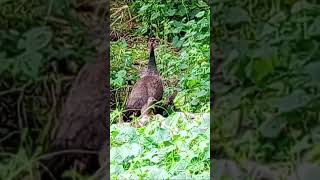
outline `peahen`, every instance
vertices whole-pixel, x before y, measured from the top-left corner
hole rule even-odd
[[[142,74],[140,80],[137,81],[132,90],[127,101],[126,106],[126,110],[124,114],[124,121],[130,121],[130,116],[133,115],[138,116],[144,113],[144,111],[148,109],[153,103],[162,99],[163,95],[163,84],[161,78],[157,69],[155,54],[154,50],[157,42],[157,40],[152,37],[149,41],[150,54],[149,57],[148,68]]]

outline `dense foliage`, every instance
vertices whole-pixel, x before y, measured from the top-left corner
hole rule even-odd
[[[209,106],[210,89],[209,34],[209,6],[202,1],[193,2],[169,1],[152,1],[138,0],[128,4],[130,15],[137,18],[137,29],[131,30],[123,28],[125,21],[118,23],[115,15],[113,30],[132,34],[143,39],[132,43],[128,37],[121,38],[117,41],[111,43],[111,86],[115,101],[112,107],[111,123],[120,122],[126,98],[129,92],[132,82],[136,82],[139,78],[139,72],[146,67],[149,55],[146,46],[146,40],[151,36],[155,36],[161,39],[160,45],[156,50],[156,56],[157,66],[165,85],[164,99],[168,98],[173,92],[178,92],[174,102],[177,111],[197,114],[190,114],[197,117],[191,118],[180,113],[170,111],[168,118],[158,117],[152,117],[151,122],[144,127],[136,128],[121,123],[111,125],[111,169],[112,179],[137,179],[141,178],[180,179],[192,178],[201,179],[209,179],[209,170],[210,166],[209,159]]]
[[[194,117],[181,113],[177,113],[165,119],[158,117],[153,119],[151,123],[144,127],[136,129],[128,125],[118,124],[111,125],[111,164],[111,179],[137,179],[141,178],[146,179],[154,178],[163,179],[187,179],[191,178],[198,179],[209,179],[210,158],[209,149],[209,122],[210,124],[209,114],[199,115]]]
[[[49,136],[56,121],[62,105],[69,90],[71,82],[83,64],[90,59],[95,52],[88,42],[88,30],[85,25],[86,18],[84,20],[82,12],[75,12],[75,4],[71,1],[60,0],[54,1],[35,0],[31,1],[18,0],[16,1],[1,1],[0,4],[0,83],[0,112],[1,116],[0,121],[1,126],[0,137],[0,179],[38,179],[39,174],[39,170],[42,166],[39,160],[47,157],[46,150],[49,140]],[[90,12],[85,15],[90,16]]]
[[[319,162],[319,102],[319,26],[319,4],[303,1],[251,1],[213,1],[213,28],[215,39],[214,47],[216,47],[217,59],[223,58],[220,71],[223,77],[223,81],[218,81],[214,83],[217,100],[214,112],[214,137],[215,144],[214,148],[216,157],[226,157],[238,160],[248,159],[267,163],[282,162],[284,167],[290,168],[301,161]]]
[[[135,33],[141,36],[148,35],[144,32],[150,31],[154,35],[159,35],[159,38],[162,38],[164,44],[157,49],[156,53],[159,71],[167,85],[166,91],[179,91],[178,97],[176,103],[179,108],[189,112],[203,112],[209,110],[209,84],[210,82],[209,69],[210,64],[209,59],[209,7],[201,1],[195,4],[186,4],[192,11],[185,11],[175,14],[175,11],[180,11],[178,4],[170,1],[165,3],[149,1],[135,1],[132,6],[132,9],[137,11],[141,26],[137,30]],[[118,41],[111,44],[111,81],[112,89],[118,89],[125,86],[126,82],[131,80],[135,82],[138,77],[138,72],[142,69],[135,71],[134,62],[147,64],[148,53],[145,49],[145,44],[135,44],[130,49],[125,41]],[[167,8],[172,8],[172,15],[168,16],[159,15],[156,19],[150,18],[151,11],[167,12]],[[173,47],[181,47],[179,53],[176,53],[169,48],[172,41]],[[155,25],[159,28],[155,33],[153,29]],[[168,30],[164,30],[163,26],[167,26]],[[164,31],[169,31],[165,34],[160,34]]]

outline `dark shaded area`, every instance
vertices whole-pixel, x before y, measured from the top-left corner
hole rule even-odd
[[[80,175],[92,175],[96,178],[108,177],[109,145],[109,102],[109,64],[108,37],[109,27],[108,23],[109,11],[108,1],[47,1],[37,0],[32,2],[26,1],[7,1],[1,2],[0,15],[3,19],[0,23],[3,28],[0,32],[1,61],[0,106],[1,121],[0,140],[0,152],[11,156],[1,158],[1,168],[0,179],[42,179],[63,179],[67,179],[76,174],[70,170],[75,169]]]
[[[107,111],[106,107],[107,95],[106,83],[107,79],[106,72],[106,61],[104,56],[102,56],[95,62],[90,62],[84,66],[73,83],[72,87],[57,124],[57,129],[49,147],[49,152],[53,152],[72,149],[95,151],[97,154],[88,154],[76,153],[62,156],[61,158],[56,157],[51,160],[48,160],[48,167],[54,175],[59,175],[66,169],[74,166],[76,161],[83,167],[78,167],[78,170],[91,174],[96,171],[100,167],[99,160],[99,152],[106,141],[107,137]]]
[[[101,55],[93,59],[93,62],[89,62],[81,69],[73,83],[66,101],[63,107],[54,137],[52,138],[52,142],[49,146],[49,152],[57,152],[65,150],[81,150],[77,153],[72,153],[54,157],[45,161],[48,166],[48,169],[57,177],[61,176],[66,169],[74,168],[83,175],[92,175],[100,168],[105,166],[109,169],[109,158],[103,158],[101,163],[101,151],[104,157],[109,157],[109,95],[109,53],[107,41],[108,41],[108,23],[106,18],[103,18],[103,26],[97,24],[97,26],[101,26],[103,30],[99,32],[102,43],[105,47],[103,47],[97,52]],[[107,3],[104,3],[103,17],[109,17]],[[101,175],[108,177],[109,171],[104,170]],[[44,172],[42,179],[48,179],[50,175]],[[82,150],[90,152],[89,153],[81,152]],[[100,47],[99,43],[97,47]]]

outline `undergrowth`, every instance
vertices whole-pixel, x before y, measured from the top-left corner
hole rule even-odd
[[[112,94],[111,131],[111,179],[148,179],[152,178],[165,179],[186,179],[190,178],[201,179],[209,179],[209,170],[210,166],[209,159],[209,119],[208,114],[210,110],[209,103],[210,96],[209,27],[209,6],[202,1],[183,3],[176,1],[150,1],[138,0],[131,3],[120,5],[118,11],[121,7],[123,20],[114,19],[112,30],[124,35],[116,41],[111,43],[111,90]],[[122,114],[125,108],[126,99],[133,85],[139,78],[139,73],[147,66],[149,55],[147,44],[147,40],[151,35],[160,38],[160,45],[155,49],[157,67],[164,84],[164,101],[172,94],[177,92],[174,102],[175,109],[170,111],[168,117],[157,116],[152,118],[150,123],[143,127],[135,128],[121,122]],[[186,116],[181,116],[179,112],[192,113],[198,118],[192,120]],[[125,21],[136,24],[134,29],[130,28],[130,23],[127,27]],[[129,38],[133,36],[140,37],[140,41],[134,41]],[[206,118],[201,117],[206,113]]]
[[[210,160],[209,141],[209,129],[210,119],[208,113],[201,115],[185,115],[182,113],[176,113],[165,119],[161,116],[155,117],[147,126],[136,129],[126,124],[113,124],[110,131],[111,133],[111,168],[110,166],[111,179],[150,179],[154,178],[161,179],[209,179]]]
[[[84,13],[76,12],[75,9],[76,3],[72,1],[50,1],[36,0],[30,1],[18,0],[16,1],[0,1],[0,7],[1,25],[0,36],[0,103],[1,124],[0,139],[0,179],[39,179],[39,170],[45,168],[40,162],[46,155],[47,146],[49,143],[49,136],[57,120],[63,103],[67,95],[73,79],[83,64],[95,53],[87,41],[88,34],[88,30],[85,25]],[[90,13],[85,14],[89,17]]]
[[[216,38],[213,45],[215,49],[216,59],[223,59],[218,70],[222,80],[214,82],[214,90],[217,97],[213,111],[213,125],[215,133],[211,135],[215,142],[214,153],[216,158],[228,158],[238,160],[249,160],[271,165],[276,164],[291,169],[302,162],[310,162],[319,164],[319,147],[318,143],[319,127],[319,75],[318,69],[319,65],[319,15],[319,5],[314,1],[239,1],[213,2],[213,32]]]

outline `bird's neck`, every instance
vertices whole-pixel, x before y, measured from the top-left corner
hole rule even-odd
[[[150,51],[150,53],[148,65],[148,70],[150,70],[156,72],[157,72],[156,62],[155,57],[154,48],[155,47],[151,46]]]

